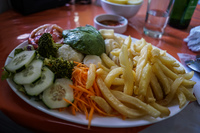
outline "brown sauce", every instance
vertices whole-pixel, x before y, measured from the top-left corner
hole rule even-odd
[[[118,26],[123,25],[123,24],[117,21],[113,20],[105,20],[98,22],[100,23],[107,26]]]

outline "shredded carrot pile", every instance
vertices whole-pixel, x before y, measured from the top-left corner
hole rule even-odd
[[[84,112],[85,116],[86,114],[86,118],[88,121],[88,128],[90,128],[91,122],[94,112],[95,112],[103,116],[110,116],[110,115],[106,113],[100,108],[97,105],[90,97],[91,96],[102,96],[102,95],[99,88],[98,87],[96,80],[95,80],[93,85],[91,88],[87,89],[86,88],[86,82],[89,68],[85,65],[80,63],[78,63],[74,68],[72,75],[73,85],[70,85],[70,87],[72,87],[74,91],[74,102],[72,103],[66,99],[64,100],[72,105],[71,108],[73,116],[74,115],[76,115],[76,112]]]

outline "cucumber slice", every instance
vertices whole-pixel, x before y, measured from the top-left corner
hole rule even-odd
[[[43,65],[43,61],[39,59],[35,60],[33,60],[27,67],[27,68],[20,72],[15,74],[13,78],[14,82],[17,84],[29,84],[33,83],[38,80],[41,76],[42,67]]]
[[[36,54],[35,50],[31,51],[23,51],[18,54],[15,56],[13,58],[5,67],[6,70],[14,73],[19,72],[26,68],[31,61],[35,58]]]
[[[71,84],[71,85],[73,84],[71,80],[64,78],[60,78],[62,79],[56,79],[55,83],[50,87],[48,88],[43,92],[42,99],[45,105],[51,109],[53,109],[65,107],[69,106],[70,104],[65,101],[64,98],[72,102],[73,102],[74,99],[73,90],[69,85]]]
[[[49,68],[45,67],[41,70],[43,70],[41,75],[41,79],[36,82],[37,83],[32,84],[24,85],[24,87],[28,95],[32,96],[36,96],[40,94],[42,92],[47,88],[51,86],[53,84],[55,75],[54,74]]]

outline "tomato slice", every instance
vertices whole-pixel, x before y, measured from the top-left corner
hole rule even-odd
[[[53,39],[55,43],[63,43],[62,33],[63,29],[59,26],[55,24],[45,24],[43,25],[38,27],[32,31],[30,35],[28,40],[30,44],[32,44],[36,50],[38,46],[38,41],[41,36],[45,33],[49,33],[51,34]]]

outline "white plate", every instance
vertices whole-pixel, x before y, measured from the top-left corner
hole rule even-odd
[[[136,119],[129,119],[123,120],[119,117],[103,117],[98,115],[94,115],[93,120],[92,118],[91,126],[104,127],[120,128],[123,127],[133,127],[151,124],[157,122],[164,120],[173,116],[178,113],[186,107],[188,103],[182,108],[180,109],[178,104],[177,101],[175,101],[169,105],[169,108],[171,112],[169,116],[168,117],[160,118],[155,118],[148,116]],[[51,110],[46,107],[42,102],[35,101],[31,99],[16,89],[16,86],[11,79],[7,79],[7,81],[10,86],[15,93],[26,102],[32,106],[43,112],[55,117],[68,121],[80,124],[87,125],[88,125],[88,121],[86,120],[85,115],[81,113],[77,113],[77,115],[75,116],[71,114],[70,110],[66,111],[60,112],[56,110]],[[26,41],[15,47],[18,48],[22,48],[28,44],[28,41]],[[14,53],[14,49],[9,55],[5,63],[5,65],[11,60],[9,57],[9,56],[13,57]],[[119,35],[125,38],[127,36],[119,34],[115,34],[118,35]],[[138,39],[132,38],[133,41],[135,41]],[[169,56],[173,58],[171,55],[167,54]],[[180,65],[182,65],[181,62]]]

